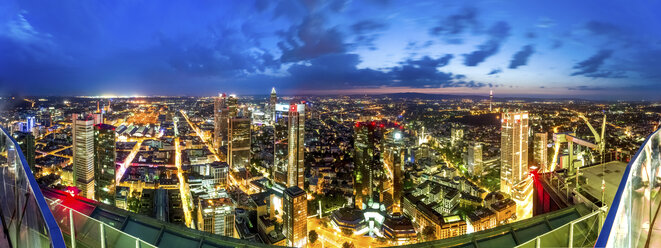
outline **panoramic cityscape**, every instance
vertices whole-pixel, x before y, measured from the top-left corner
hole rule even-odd
[[[66,2],[12,1],[0,4],[0,177],[1,247],[391,247],[656,247],[661,245],[661,222],[655,221],[661,205],[661,131],[661,73],[660,2],[640,3],[601,1],[539,3],[518,1],[256,1],[151,2]]]

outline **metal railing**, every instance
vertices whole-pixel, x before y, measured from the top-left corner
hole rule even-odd
[[[517,248],[552,247],[592,247],[599,233],[606,210],[605,207],[581,217],[566,224],[517,246]]]
[[[0,179],[3,183],[0,187],[0,219],[2,223],[2,234],[4,239],[0,238],[0,247],[43,247],[66,248],[65,243],[60,229],[50,210],[18,144],[5,129],[0,127],[0,167]]]
[[[63,232],[66,237],[67,246],[72,248],[83,247],[93,247],[108,248],[115,247],[156,248],[156,247],[138,238],[117,229],[105,223],[90,217],[60,203],[60,200],[56,200],[46,199],[49,203],[52,213],[60,220],[58,223]]]
[[[655,223],[659,209],[661,198],[659,191],[661,187],[660,174],[661,154],[659,153],[661,146],[661,129],[656,131],[647,138],[636,154],[627,166],[601,231],[594,247],[654,247],[654,243],[659,242],[661,237],[654,237],[655,226],[661,226],[661,223]]]

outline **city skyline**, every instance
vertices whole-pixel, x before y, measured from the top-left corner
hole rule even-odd
[[[525,96],[597,99],[604,100],[659,100],[653,88],[661,77],[658,73],[661,33],[655,28],[661,21],[653,12],[657,3],[633,3],[610,1],[531,3],[523,1],[492,1],[473,3],[422,1],[325,2],[259,1],[204,3],[173,2],[162,5],[128,2],[119,2],[112,5],[74,2],[50,5],[38,2],[7,2],[0,6],[0,49],[5,55],[0,60],[0,92],[4,95],[209,95],[208,91],[226,91],[242,95],[261,94],[275,85],[281,95],[371,94],[418,92],[439,94],[484,95],[492,88],[498,96]]]

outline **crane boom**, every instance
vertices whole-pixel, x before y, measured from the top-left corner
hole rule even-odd
[[[595,138],[595,143],[600,144],[601,142],[601,137],[598,132],[594,129],[592,125],[591,125],[586,117],[582,115],[579,116],[579,117],[584,120],[587,125],[593,134]],[[603,129],[602,127],[602,131],[603,133]]]

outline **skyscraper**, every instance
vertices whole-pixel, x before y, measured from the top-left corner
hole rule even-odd
[[[528,170],[528,133],[529,129],[528,122],[528,112],[503,112],[501,120],[501,176],[501,191],[508,194],[511,194],[512,187],[521,181],[526,177]]]
[[[470,173],[476,176],[480,176],[482,172],[483,166],[482,168],[483,162],[482,151],[483,149],[482,144],[478,143],[474,143],[468,146],[467,155],[467,168]]]
[[[287,174],[289,151],[288,141],[289,135],[288,136],[289,131],[288,127],[289,123],[289,105],[283,104],[276,104],[274,111],[274,159],[272,175],[275,182],[283,184],[287,184]]]
[[[489,101],[489,112],[492,112],[492,108],[493,96],[493,90],[490,90]]]
[[[227,131],[226,133],[227,127],[227,115],[228,113],[226,109],[226,95],[223,93],[214,98],[214,148],[217,150],[226,143],[223,142],[226,140]]]
[[[378,150],[376,146],[380,139],[380,130],[377,129],[375,122],[366,123],[360,122],[356,124],[354,131],[355,135],[354,144],[354,163],[356,167],[354,170],[354,205],[359,208],[363,208],[363,205],[367,204],[372,197],[375,190],[375,178],[374,171],[377,163],[380,163]]]
[[[275,87],[273,87],[271,93],[270,92],[269,108],[267,114],[269,112],[272,123],[272,125],[275,120],[274,115],[277,102],[277,97],[275,89]]]
[[[197,218],[198,224],[198,229],[203,231],[225,236],[234,237],[234,227],[235,221],[234,204],[227,194],[223,194],[225,196],[208,198],[200,197],[198,204]]]
[[[228,155],[227,157],[231,169],[246,168],[249,166],[251,155],[250,151],[251,143],[251,123],[249,117],[235,117],[230,119],[228,130]]]
[[[107,124],[96,124],[94,128],[94,174],[96,186],[95,191],[96,200],[112,205],[115,205],[115,183],[116,161],[115,138],[115,127]]]
[[[307,200],[305,192],[297,186],[296,186],[285,189],[284,193],[283,212],[283,229],[287,242],[287,246],[294,247],[306,247],[307,241]]]
[[[392,174],[391,177],[392,179],[391,190],[393,198],[392,212],[394,213],[401,212],[401,199],[403,191],[403,176],[404,178],[403,170],[405,158],[405,150],[403,144],[397,143],[393,143],[395,144],[390,144],[386,147],[384,157],[384,165],[388,167],[388,171]]]
[[[99,119],[98,116],[92,115],[83,115],[73,114],[72,117],[73,149],[73,156],[74,178],[75,185],[80,191],[81,196],[91,199],[95,199],[94,164],[94,125],[98,123]]]
[[[548,134],[544,132],[540,133],[534,133],[534,145],[533,160],[536,166],[537,165],[539,170],[542,171],[547,167],[548,153],[548,146],[547,148],[548,140]]]
[[[459,142],[463,140],[464,132],[464,130],[460,128],[452,128],[451,131],[451,144],[452,146],[456,146]]]
[[[289,131],[288,140],[288,150],[289,158],[288,156],[287,183],[287,187],[297,186],[302,189],[304,189],[304,169],[305,171],[304,160],[305,114],[305,104],[291,104],[289,109],[288,120],[289,125],[288,126]]]

